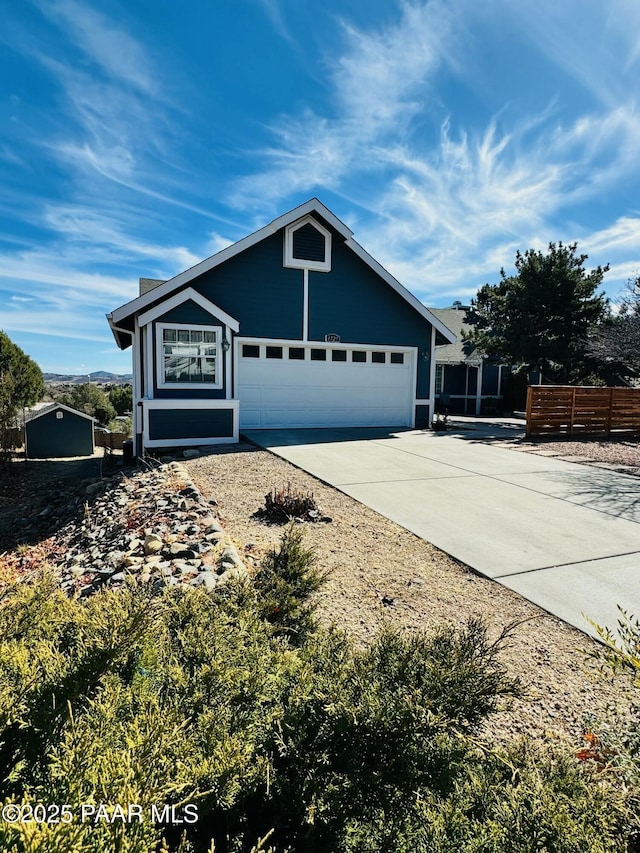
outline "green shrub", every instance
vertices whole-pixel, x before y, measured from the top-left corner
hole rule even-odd
[[[607,769],[615,774],[625,792],[632,838],[634,846],[629,850],[640,851],[640,701],[624,713],[616,708],[611,709],[600,720],[591,715],[585,715],[585,727],[590,738],[589,748],[581,751],[582,758],[595,762],[598,767]],[[604,644],[604,648],[599,647],[587,653],[597,664],[603,677],[615,676],[623,672],[630,675],[636,688],[640,688],[640,620],[620,607],[616,633],[607,627],[602,627],[590,620]]]
[[[315,558],[314,551],[303,544],[303,530],[292,521],[282,535],[279,547],[275,547],[268,553],[254,577],[254,583],[260,604],[260,612],[276,631],[295,642],[301,643],[315,627],[314,613],[316,609],[311,597],[326,582],[327,574],[319,571],[314,563]]]
[[[523,740],[503,753],[480,752],[470,757],[450,796],[444,798],[435,796],[428,790],[417,791],[414,802],[396,819],[389,820],[385,812],[369,822],[353,821],[346,830],[344,843],[335,853],[627,853],[625,814],[619,794],[611,787],[584,771],[570,755],[556,748],[534,748]]]
[[[503,636],[492,644],[480,619],[458,629],[445,627],[431,635],[405,636],[386,628],[368,648],[359,649],[341,632],[316,625],[310,595],[319,583],[297,528],[289,528],[255,584],[237,580],[216,591],[170,589],[155,599],[139,588],[103,591],[83,603],[64,597],[50,577],[12,588],[0,606],[0,769],[4,796],[20,803],[69,803],[76,812],[80,803],[139,804],[147,816],[152,805],[196,803],[198,823],[172,826],[170,822],[19,824],[0,823],[0,850],[19,853],[156,853],[163,837],[173,853],[206,853],[214,839],[216,853],[248,853],[261,837],[281,853],[354,853],[358,851],[523,853],[531,851],[610,853],[624,850],[625,831],[620,792],[602,776],[594,778],[572,758],[538,755],[524,747],[506,754],[481,747],[477,732],[488,717],[520,689],[499,662]],[[274,621],[271,603],[284,596],[286,620]]]
[[[350,821],[370,819],[381,812],[387,820],[399,819],[415,800],[416,791],[424,789],[446,796],[451,792],[473,746],[465,733],[476,728],[497,705],[499,698],[516,695],[519,685],[508,677],[497,659],[499,645],[487,643],[485,626],[476,619],[460,631],[445,627],[432,636],[407,637],[387,628],[368,650],[356,651],[341,635],[328,633],[317,636],[301,653],[313,673],[312,689],[296,690],[291,696],[270,751],[275,755],[269,800],[264,805],[276,826],[290,828],[283,841],[295,850],[338,851]]]

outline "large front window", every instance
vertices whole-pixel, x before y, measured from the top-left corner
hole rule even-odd
[[[184,325],[160,325],[158,332],[161,350],[159,362],[160,374],[160,386],[168,387],[201,385],[221,387],[220,337],[220,327],[192,327]]]

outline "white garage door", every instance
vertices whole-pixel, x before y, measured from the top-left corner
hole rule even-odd
[[[268,344],[244,341],[239,343],[237,396],[240,401],[240,428],[254,428],[354,426],[412,426],[414,400],[414,351],[410,349],[371,347],[349,348],[339,344],[323,344],[303,345],[296,343]]]

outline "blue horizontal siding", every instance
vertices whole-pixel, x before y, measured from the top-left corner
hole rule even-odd
[[[337,333],[344,342],[418,347],[418,351],[430,354],[432,328],[430,323],[419,315],[399,294],[338,238],[333,240],[331,273],[309,272],[309,339],[323,341],[326,334]],[[418,356],[416,396],[429,397],[430,359]]]
[[[329,273],[309,272],[309,339],[322,341],[327,333],[338,333],[343,342],[384,345],[415,346],[420,353],[431,351],[432,326],[344,243],[344,239],[319,218],[320,223],[332,233],[332,269]],[[241,336],[247,337],[301,340],[303,332],[303,270],[283,267],[284,229],[276,233],[190,282],[190,286],[239,321]],[[195,303],[187,302],[169,312],[162,319],[174,322],[203,322],[201,310]],[[418,357],[416,394],[420,398],[429,397],[430,360],[426,359]],[[186,397],[217,398],[226,394],[195,390],[186,392]],[[173,391],[155,391],[157,397],[182,397],[177,389]]]
[[[429,427],[430,421],[430,406],[420,404],[415,407],[415,429],[425,429]]]
[[[181,323],[199,325],[224,325],[221,320],[207,311],[201,306],[191,300],[187,300],[176,306],[158,318],[155,323]]]
[[[303,271],[283,267],[283,230],[270,237],[194,280],[190,285],[239,321],[241,336],[301,339],[303,326]]]
[[[233,436],[233,409],[149,409],[149,440],[170,440],[194,438],[224,438]]]
[[[498,366],[485,363],[483,370],[482,383],[482,394],[486,396],[497,396],[500,392],[498,387],[499,371]]]

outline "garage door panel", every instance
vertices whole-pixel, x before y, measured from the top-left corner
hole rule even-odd
[[[257,428],[331,426],[402,426],[412,424],[413,386],[412,351],[405,351],[403,364],[391,364],[387,353],[385,363],[372,363],[370,352],[367,363],[352,362],[350,352],[346,361],[332,361],[330,348],[326,347],[327,361],[310,360],[310,347],[306,347],[305,360],[267,359],[262,348],[260,358],[240,356],[238,364],[238,396],[240,400],[240,427]]]

